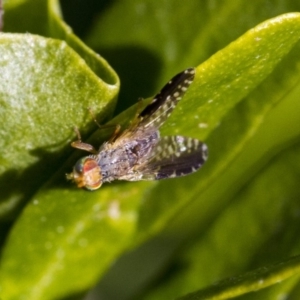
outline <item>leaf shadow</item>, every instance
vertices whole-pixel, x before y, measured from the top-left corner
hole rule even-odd
[[[67,145],[57,152],[48,151],[44,148],[38,148],[31,151],[29,153],[38,158],[36,163],[23,170],[13,169],[9,169],[0,176],[0,188],[2,192],[1,194],[0,207],[0,220],[13,220],[22,210],[28,201],[36,192],[51,176],[63,164],[71,150],[71,146]]]
[[[85,36],[90,30],[94,26],[94,22],[104,14],[105,14],[108,9],[113,6],[116,1],[114,0],[106,1],[108,0],[89,0],[79,1],[69,0],[65,0],[60,2],[61,7],[63,14],[64,19],[69,26],[71,26],[75,33],[77,35],[81,38]]]
[[[159,90],[156,90],[159,76],[161,72],[163,64],[159,57],[147,49],[136,45],[129,46],[110,48],[99,48],[95,50],[105,57],[114,69],[120,78],[121,86],[119,97],[114,115],[118,114],[136,103],[138,99],[148,97],[155,94]]]

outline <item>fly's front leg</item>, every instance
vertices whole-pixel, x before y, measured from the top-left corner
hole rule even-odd
[[[144,98],[140,97],[141,98],[138,98],[137,106],[137,110],[135,115],[135,119],[139,119],[140,114],[143,108],[143,102]]]
[[[81,139],[81,135],[77,127],[75,127],[74,130],[77,136],[77,141],[72,142],[71,145],[74,148],[89,152],[93,154],[97,154],[98,152],[92,145],[87,143],[83,143]],[[100,129],[104,129],[114,127],[115,129],[113,133],[108,142],[111,143],[115,141],[121,129],[121,126],[119,125],[110,124],[106,125],[100,125],[96,119],[95,116],[90,108],[88,109],[94,121]]]
[[[71,143],[71,146],[77,149],[78,149],[89,152],[93,154],[97,154],[97,150],[90,144],[86,143],[83,143],[81,140],[81,136],[79,131],[77,127],[75,127],[74,130],[77,136],[78,140]]]
[[[136,111],[134,116],[130,122],[129,129],[131,129],[135,127],[140,123],[142,118],[141,118],[140,114],[142,110],[143,106],[143,100],[144,100],[143,98],[139,98],[137,103],[136,106]]]
[[[115,129],[112,135],[109,140],[109,143],[111,143],[115,141],[119,134],[121,129],[121,126],[118,124],[113,126],[115,126]]]
[[[116,140],[116,137],[117,139],[119,132],[120,134],[121,126],[119,124],[115,125],[116,124],[109,124],[103,125],[99,124],[91,108],[88,108],[89,112],[91,115],[94,121],[100,129],[105,129],[114,127],[115,129],[112,135],[109,140],[109,143],[111,143]]]
[[[143,100],[144,100],[143,98],[139,98],[136,106],[136,112],[134,117],[131,123],[131,127],[133,127],[137,125],[141,120],[140,114],[142,110],[143,104]]]

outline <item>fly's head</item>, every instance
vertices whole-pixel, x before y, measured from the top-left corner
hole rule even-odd
[[[101,169],[99,165],[98,164],[97,160],[90,156],[87,156],[82,158],[78,160],[73,169],[73,173],[66,174],[67,179],[75,182],[79,188],[83,187],[89,190],[95,190],[99,188],[102,184],[102,178]]]

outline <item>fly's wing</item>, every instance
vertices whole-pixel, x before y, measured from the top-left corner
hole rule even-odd
[[[195,68],[189,68],[184,71],[178,74],[171,79],[154,98],[152,101],[139,115],[142,119],[139,125],[146,129],[154,128],[157,129],[165,122],[178,102],[183,96],[193,80],[195,75]]]
[[[140,175],[140,179],[149,180],[155,180],[178,177],[190,174],[198,170],[204,163],[207,159],[208,153],[207,146],[199,140],[187,137],[179,136],[166,136],[161,138],[152,151],[152,155],[149,161],[144,164],[139,166],[136,170]]]

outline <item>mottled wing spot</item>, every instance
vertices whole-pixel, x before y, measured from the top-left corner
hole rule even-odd
[[[188,88],[193,81],[195,74],[195,68],[189,68],[173,77],[173,79],[169,81],[155,97],[153,101],[141,112],[140,116],[142,119],[140,126],[143,126],[145,128],[154,128],[158,129],[166,120],[170,115],[173,110],[177,104],[182,98]]]
[[[156,146],[152,151],[152,155],[150,159],[141,171],[146,176],[150,176],[146,174],[156,173],[156,179],[176,177],[187,175],[196,171],[202,166],[207,159],[208,153],[206,145],[199,140],[187,137],[179,136],[167,136],[161,138]]]

